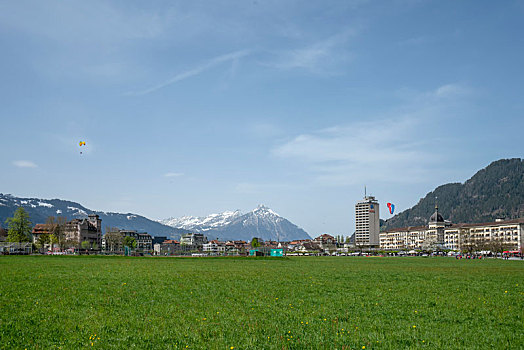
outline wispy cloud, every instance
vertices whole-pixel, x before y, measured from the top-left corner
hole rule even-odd
[[[330,128],[309,134],[302,134],[275,149],[272,153],[283,158],[295,158],[310,165],[312,170],[317,174],[320,181],[326,184],[343,184],[358,183],[365,179],[369,180],[386,179],[396,182],[412,181],[420,175],[411,171],[400,177],[391,176],[393,171],[403,169],[410,164],[417,163],[421,164],[428,156],[422,143],[412,136],[418,128],[419,120],[413,116],[406,116],[402,118],[359,122]]]
[[[38,167],[34,162],[25,160],[18,160],[12,162],[13,165],[20,168],[36,168]]]
[[[127,95],[145,95],[166,87],[173,84],[178,82],[200,74],[216,66],[226,62],[235,61],[250,54],[248,50],[242,50],[215,57],[202,64],[198,66],[188,70],[180,73],[176,75],[162,83],[141,91],[131,92],[127,93]]]
[[[184,175],[183,173],[175,172],[170,172],[163,175],[168,178],[179,177]]]
[[[319,183],[326,185],[344,185],[374,181],[393,183],[408,183],[424,181],[441,162],[445,161],[444,157],[446,145],[441,143],[447,129],[444,114],[454,102],[453,96],[459,98],[468,90],[457,85],[449,84],[428,92],[419,93],[416,102],[404,108],[403,112],[390,112],[388,116],[336,126],[299,135],[271,150],[274,156],[297,161],[314,174]]]
[[[314,72],[321,73],[329,73],[333,71],[338,64],[347,62],[350,58],[350,54],[345,46],[348,40],[356,34],[356,30],[348,29],[322,40],[316,42],[307,46],[290,50],[275,52],[275,58],[263,64],[279,69],[303,69]]]
[[[74,0],[65,2],[57,0],[49,0],[44,3],[37,1],[20,1],[2,4],[3,11],[0,11],[0,19],[3,24],[22,31],[48,38],[54,41],[73,43],[80,41],[84,43],[104,44],[110,44],[114,45],[120,43],[122,39],[149,39],[162,34],[167,27],[174,14],[169,10],[150,12],[143,9],[139,10],[129,6],[119,6],[106,1],[94,0],[87,3],[80,0]]]
[[[455,83],[451,83],[453,84],[447,84],[440,87],[436,89],[433,93],[434,96],[443,98],[446,97],[451,97],[462,96],[467,95],[471,93],[471,89],[470,89],[463,85]]]
[[[399,41],[397,44],[400,46],[417,46],[426,44],[430,42],[432,40],[428,37],[422,36],[416,36],[418,37],[413,37],[403,40]]]
[[[456,102],[463,102],[465,99],[477,96],[477,91],[469,86],[458,82],[455,82],[442,85],[434,89],[427,91],[422,91],[405,88],[401,88],[396,91],[396,96],[405,102],[405,104],[409,106],[415,106],[415,108],[421,108],[421,106],[440,106]]]

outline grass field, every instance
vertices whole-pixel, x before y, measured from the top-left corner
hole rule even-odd
[[[457,260],[450,258],[414,258],[304,257],[276,259],[240,258],[135,258],[113,257],[26,257],[6,256],[0,258],[0,349],[71,349],[86,348],[187,349],[395,349],[418,348],[447,349],[524,349],[524,262],[495,260]]]

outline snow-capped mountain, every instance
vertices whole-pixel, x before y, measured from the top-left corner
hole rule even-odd
[[[207,231],[211,229],[218,228],[228,225],[232,221],[238,217],[243,215],[239,209],[235,211],[226,211],[220,214],[212,214],[208,216],[204,217],[185,216],[178,218],[171,218],[160,221],[162,224],[177,228],[189,230],[194,231],[203,232]]]
[[[45,223],[49,216],[61,216],[65,217],[69,220],[77,218],[84,218],[91,214],[96,214],[100,216],[104,232],[106,227],[116,227],[122,229],[136,230],[140,232],[146,232],[154,236],[166,236],[176,238],[189,231],[178,229],[165,225],[142,216],[130,213],[125,214],[90,210],[77,203],[58,199],[19,198],[8,194],[0,194],[0,225],[2,225],[8,217],[12,217],[16,209],[21,206],[27,211],[33,224]]]
[[[214,214],[204,217],[185,216],[180,218],[172,218],[160,221],[162,223],[180,229],[203,233],[210,239],[218,238],[222,240],[251,240],[251,238],[256,237],[266,240],[276,240],[285,241],[310,238],[306,232],[279,215],[269,208],[259,204],[257,208],[245,214],[238,210],[234,211],[229,211],[219,214]]]

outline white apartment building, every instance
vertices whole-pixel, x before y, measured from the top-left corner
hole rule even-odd
[[[364,199],[356,203],[355,208],[355,222],[356,226],[355,235],[355,245],[358,247],[379,247],[380,242],[379,229],[380,231],[379,212],[379,202],[372,196],[365,196]]]
[[[447,249],[457,251],[468,250],[468,245],[470,250],[491,250],[490,247],[499,246],[504,247],[505,250],[516,251],[520,251],[523,249],[524,235],[524,218],[509,220],[498,220],[494,222],[467,224],[452,224],[443,220],[437,210],[432,216],[428,226],[408,227],[390,230],[380,233],[380,248],[386,250],[416,250],[432,248]]]
[[[221,242],[217,240],[213,240],[203,244],[203,252],[207,253],[211,255],[224,255],[226,250],[226,244],[225,242]]]

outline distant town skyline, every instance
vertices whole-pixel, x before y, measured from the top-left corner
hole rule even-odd
[[[381,219],[391,217],[384,204],[394,202],[396,214],[412,206],[437,186],[451,182],[463,182],[492,161],[524,155],[520,132],[524,128],[523,77],[524,3],[479,1],[319,1],[189,2],[91,1],[29,1],[3,2],[0,13],[0,40],[5,54],[0,56],[0,118],[2,131],[0,139],[0,192],[22,197],[57,198],[74,201],[94,210],[140,214],[155,220],[187,215],[202,216],[237,209],[248,211],[263,203],[315,237],[326,232],[335,235],[350,235],[355,231],[354,205],[364,197],[364,188],[382,204]]]

